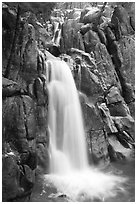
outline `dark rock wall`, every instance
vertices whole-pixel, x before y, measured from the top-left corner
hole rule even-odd
[[[38,50],[35,38],[35,30],[33,26],[21,21],[13,56],[10,63],[10,69],[8,74],[8,78],[3,78],[2,82],[3,112],[3,170],[2,168],[3,176],[3,201],[27,201],[31,193],[35,180],[36,174],[48,171],[49,163],[48,145],[49,143],[47,124],[47,119],[48,97],[46,85],[46,78],[44,74],[45,70],[45,66],[44,62],[46,56]],[[11,25],[10,19],[7,23],[7,26],[11,26],[12,28],[8,30],[4,27],[3,30],[3,75],[5,74],[10,54],[11,42],[9,42],[9,37],[12,33],[14,29],[14,24],[16,17],[8,9],[3,11],[14,19]],[[5,20],[2,24],[5,26]],[[4,12],[4,14],[4,20],[6,17]]]

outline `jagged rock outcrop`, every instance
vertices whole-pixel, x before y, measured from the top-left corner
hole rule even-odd
[[[34,26],[26,23],[20,22],[21,27],[18,34],[13,57],[11,60],[8,72],[8,78],[3,78],[3,87],[2,91],[3,103],[3,181],[3,201],[28,201],[35,182],[36,173],[48,171],[49,162],[48,151],[48,144],[47,115],[47,110],[48,98],[46,84],[46,79],[44,75],[45,71],[45,65],[44,63],[46,56],[40,52],[38,50],[36,43]],[[3,39],[4,39],[3,58],[4,74],[8,58],[5,58],[5,50],[10,54],[10,45],[8,47],[4,32]],[[12,33],[12,30],[8,31]]]

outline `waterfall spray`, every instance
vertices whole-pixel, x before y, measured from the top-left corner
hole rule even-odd
[[[55,59],[47,61],[47,75],[48,83],[49,99],[48,122],[50,134],[50,145],[49,149],[51,157],[50,160],[50,174],[45,176],[45,181],[56,187],[58,191],[64,194],[69,197],[73,201],[79,201],[88,199],[93,200],[96,198],[102,199],[103,200],[109,197],[115,196],[118,190],[121,189],[121,183],[126,180],[120,177],[109,174],[105,174],[100,172],[94,168],[89,166],[88,162],[85,137],[80,104],[78,94],[73,77],[71,73],[70,69],[67,64],[63,61]]]

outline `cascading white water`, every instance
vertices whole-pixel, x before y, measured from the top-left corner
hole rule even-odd
[[[91,200],[98,198],[105,199],[111,196],[115,196],[117,191],[117,190],[121,189],[121,183],[126,180],[117,176],[102,173],[92,167],[93,168],[89,167],[87,156],[86,145],[81,109],[78,95],[74,80],[69,67],[65,62],[57,59],[54,59],[47,61],[47,77],[48,81],[49,101],[49,121],[48,121],[50,136],[50,147],[49,149],[51,157],[50,160],[50,174],[45,176],[45,181],[56,187],[58,191],[68,196],[73,201],[83,200],[87,198]]]
[[[51,162],[51,172],[58,173],[65,173],[69,170],[76,169],[82,169],[87,167],[88,163],[87,159],[86,146],[84,134],[84,130],[83,126],[81,110],[77,91],[70,69],[64,61],[54,60],[48,62],[49,67],[50,71],[50,80],[48,85],[49,95],[49,120],[50,140]]]

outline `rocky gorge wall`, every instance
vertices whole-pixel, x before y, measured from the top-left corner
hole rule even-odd
[[[84,8],[77,19],[74,18],[76,10],[71,13],[71,18],[62,25],[62,34],[60,51],[66,53],[65,59],[72,68],[77,87],[80,92],[82,103],[83,113],[87,135],[87,140],[89,145],[90,153],[94,162],[98,164],[107,163],[111,161],[120,160],[133,157],[134,141],[134,121],[135,117],[134,112],[134,108],[135,98],[134,94],[135,90],[135,80],[134,76],[135,70],[135,57],[134,53],[135,43],[134,35],[135,31],[133,15],[134,11],[134,4],[127,3],[118,3],[114,9],[111,16],[108,15],[104,16],[101,15],[102,10],[95,8],[95,10],[88,8]],[[70,63],[70,55],[72,60]],[[107,7],[105,11],[107,13]],[[67,61],[67,55],[69,56]]]
[[[86,137],[89,149],[89,160],[96,164],[106,165],[113,161],[119,161],[127,159],[134,159],[134,108],[135,98],[134,94],[135,90],[135,41],[134,36],[135,32],[134,19],[134,11],[135,7],[134,3],[125,4],[123,3],[115,6],[111,15],[107,13],[107,7],[105,10],[96,8],[94,12],[91,12],[91,8],[86,8],[79,12],[74,8],[65,21],[61,23],[59,28],[53,31],[52,35],[43,29],[27,22],[21,21],[18,30],[14,53],[10,62],[10,71],[5,75],[11,48],[11,43],[14,37],[14,26],[16,17],[7,6],[3,6],[3,63],[2,96],[3,102],[2,111],[3,133],[2,131],[3,153],[2,157],[3,163],[3,201],[29,201],[29,197],[33,188],[37,175],[44,173],[48,173],[49,161],[49,154],[48,150],[49,136],[47,124],[48,110],[48,93],[46,83],[46,60],[49,58],[59,57],[67,62],[71,69],[78,89],[82,107],[84,120]],[[56,22],[61,18],[55,16],[52,20],[50,26]],[[50,41],[49,44],[49,39],[59,43],[59,45]]]
[[[25,23],[20,25],[19,30],[18,37],[16,41],[15,49],[11,64],[11,68],[8,75],[8,78],[3,77],[2,81],[3,117],[3,182],[3,201],[26,201],[31,193],[35,181],[36,173],[43,170],[45,174],[48,170],[49,163],[48,150],[47,151],[48,144],[47,115],[47,110],[48,98],[47,94],[45,72],[44,74],[45,67],[44,63],[45,57],[37,48],[35,30],[31,24]],[[3,72],[5,72],[5,68],[10,51],[10,44],[8,41],[13,33],[11,24],[11,29],[3,28]],[[9,15],[14,18],[9,8],[3,8],[3,20]],[[9,24],[13,22],[9,22]]]

